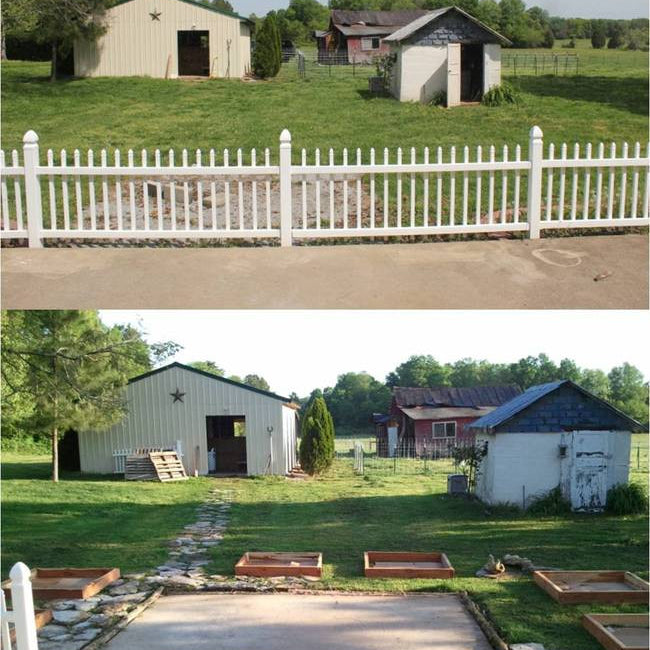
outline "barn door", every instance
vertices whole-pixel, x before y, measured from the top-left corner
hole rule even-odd
[[[447,106],[452,107],[460,104],[461,98],[460,94],[461,90],[461,45],[457,43],[447,45]]]
[[[608,432],[578,431],[572,434],[571,496],[571,503],[574,510],[591,511],[600,510],[604,507],[606,500],[607,478]]]

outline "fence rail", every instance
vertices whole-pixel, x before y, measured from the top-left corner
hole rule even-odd
[[[509,54],[503,53],[501,59],[502,68],[504,73],[513,75],[524,74],[545,75],[549,74],[557,76],[570,74],[577,75],[580,68],[580,59],[578,54]]]
[[[522,147],[489,147],[437,149],[353,150],[293,151],[289,131],[281,133],[277,164],[271,164],[271,150],[216,154],[216,150],[194,152],[192,163],[187,149],[182,151],[179,166],[175,152],[142,151],[137,166],[135,152],[129,151],[124,166],[120,151],[100,151],[98,166],[93,151],[73,153],[71,162],[67,152],[47,150],[45,166],[40,161],[38,137],[32,130],[25,135],[22,160],[14,149],[7,163],[5,153],[0,151],[0,238],[28,240],[28,246],[41,247],[44,239],[272,239],[287,247],[297,240],[321,238],[350,238],[509,232],[524,232],[537,239],[543,229],[648,226],[650,145],[642,155],[640,143],[621,145],[549,146],[545,157],[541,129],[532,127],[526,160],[522,156]]]
[[[178,454],[179,458],[183,457],[181,441],[177,441],[174,446],[160,446],[137,448],[113,450],[112,454],[113,458],[113,473],[120,474],[125,474],[126,457],[133,455],[146,455],[153,452],[174,451]]]
[[[35,614],[31,582],[31,572],[25,564],[19,562],[13,566],[10,572],[10,585],[12,610],[7,610],[4,590],[0,588],[0,631],[1,647],[10,650],[14,647],[18,650],[38,650],[37,633],[35,619]],[[15,636],[15,647],[12,643],[12,636]]]

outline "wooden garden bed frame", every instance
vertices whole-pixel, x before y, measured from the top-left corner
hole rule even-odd
[[[533,575],[535,582],[555,600],[562,604],[607,603],[613,604],[628,603],[647,603],[649,592],[649,584],[637,576],[627,571],[535,571]],[[580,585],[591,584],[594,588],[577,590],[561,586],[562,582],[570,584]],[[620,589],[611,586],[599,588],[599,584],[621,583]]]
[[[320,578],[322,574],[322,553],[318,552],[245,552],[235,566],[235,575],[241,575],[261,577],[308,576]]]
[[[119,579],[121,571],[117,568],[36,568],[31,571],[33,598],[44,600],[63,598],[69,599],[88,598],[100,592],[103,588]],[[73,579],[77,584],[71,584]]]
[[[649,646],[648,641],[648,614],[585,614],[582,619],[583,627],[607,650],[648,650]],[[621,639],[610,627],[631,628],[644,630],[644,637],[645,641],[640,644],[635,642],[631,643]]]
[[[379,578],[425,578],[448,579],[454,577],[455,571],[446,555],[441,552],[395,552],[365,551],[364,556],[364,572],[366,577]],[[383,566],[375,566],[376,562],[387,563]],[[440,564],[440,566],[429,566],[432,564]]]

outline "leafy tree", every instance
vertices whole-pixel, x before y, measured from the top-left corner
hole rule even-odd
[[[211,6],[217,9],[224,11],[230,12],[234,12],[232,4],[227,0],[200,0],[204,5]]]
[[[0,58],[6,59],[6,51],[5,42],[7,36],[20,38],[28,36],[36,30],[37,23],[36,0],[7,0],[0,4],[0,29],[1,39]]]
[[[629,32],[627,49],[632,50],[639,50],[648,51],[649,47],[649,38],[648,29],[631,29]]]
[[[217,366],[215,362],[207,360],[208,361],[198,361],[189,363],[188,365],[198,370],[213,374],[217,376],[224,376],[225,372],[221,367]]]
[[[280,37],[277,25],[275,14],[271,11],[265,18],[256,36],[256,44],[253,52],[252,63],[253,70],[256,76],[264,79],[276,76],[280,70],[281,62],[281,48]]]
[[[498,31],[500,27],[500,11],[499,4],[494,0],[481,0],[475,16],[482,22],[491,28]]]
[[[583,388],[604,400],[610,400],[610,387],[609,380],[606,373],[601,370],[595,369],[582,369],[579,380],[577,381]]]
[[[348,372],[339,376],[334,387],[325,389],[324,396],[327,405],[331,413],[336,426],[344,425],[357,428],[367,427],[370,422],[370,415],[374,412],[384,412],[390,403],[390,389],[367,373]]]
[[[31,405],[22,425],[50,431],[52,458],[52,479],[56,482],[59,478],[58,455],[59,434],[70,429],[102,428],[118,422],[124,413],[123,389],[135,368],[146,362],[143,356],[142,339],[128,328],[109,328],[102,324],[95,311],[40,311],[8,312],[3,316],[2,357],[3,402],[19,396]]]
[[[614,23],[610,26],[609,35],[610,37],[607,44],[607,49],[616,49],[621,48],[624,44],[624,29],[622,25],[618,23]]]
[[[270,391],[270,386],[266,380],[262,377],[258,375],[254,374],[249,374],[244,377],[243,383],[252,387],[267,391]]]
[[[325,401],[322,397],[316,397],[308,406],[304,416],[301,428],[302,433],[299,451],[300,464],[303,470],[311,475],[321,473],[331,466],[334,456],[334,427],[332,417],[327,408]]]
[[[612,403],[618,408],[632,417],[643,423],[648,423],[648,385],[644,380],[643,374],[634,366],[628,363],[624,363],[620,366],[613,368],[608,375]]]
[[[607,41],[605,27],[600,21],[592,28],[591,42],[593,49],[601,49],[605,47]]]
[[[431,387],[449,385],[449,369],[439,363],[430,355],[413,355],[405,362],[401,364],[392,372],[387,376],[386,383],[390,386],[408,386]]]

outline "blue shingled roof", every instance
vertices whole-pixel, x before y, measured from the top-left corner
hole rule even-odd
[[[473,429],[492,430],[514,417],[545,396],[564,385],[569,385],[595,401],[599,402],[618,415],[629,422],[632,431],[637,430],[643,430],[642,425],[604,400],[592,394],[580,386],[569,380],[560,380],[534,386],[500,406],[488,414],[478,419],[468,426]]]

